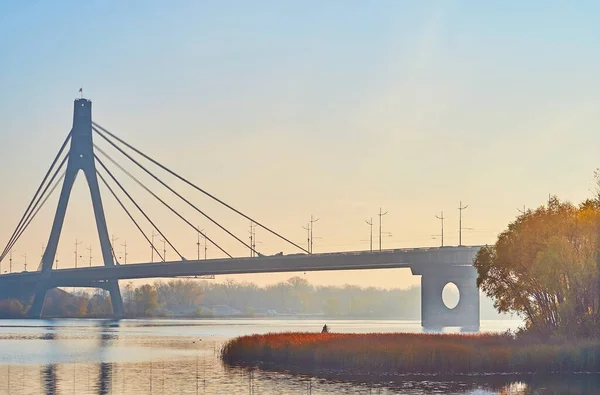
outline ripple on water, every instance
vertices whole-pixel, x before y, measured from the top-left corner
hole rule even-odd
[[[361,377],[315,377],[255,369],[225,366],[218,357],[222,343],[231,337],[245,334],[299,329],[318,331],[323,323],[318,321],[279,321],[275,320],[197,321],[125,320],[120,322],[96,320],[73,320],[39,321],[15,320],[0,322],[0,394],[121,394],[125,395],[140,394],[308,394],[428,394],[432,393],[455,394],[494,394],[503,388],[511,393],[526,393],[531,390],[546,394],[560,393],[553,390],[575,393],[598,393],[600,385],[596,376],[584,375],[574,378],[513,377],[509,376],[438,378],[391,377],[384,380],[371,380]],[[332,324],[339,331],[368,332],[386,332],[397,331],[399,327],[416,329],[419,323],[388,321],[343,321]]]

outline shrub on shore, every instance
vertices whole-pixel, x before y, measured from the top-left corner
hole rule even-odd
[[[229,341],[222,349],[222,359],[229,364],[260,365],[301,372],[338,371],[372,375],[399,374],[459,374],[492,373],[547,373],[600,372],[600,341],[584,341],[570,342],[559,339],[544,342],[519,339],[507,334],[450,335],[446,334],[352,334],[320,333],[279,333],[274,334],[243,336]]]
[[[0,318],[22,318],[24,315],[24,308],[22,304],[19,300],[11,299],[7,300],[0,300]]]

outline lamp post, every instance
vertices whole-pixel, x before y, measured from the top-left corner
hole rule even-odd
[[[78,266],[78,246],[83,243],[78,241],[76,238],[75,245],[75,268],[79,267]]]
[[[319,218],[315,219],[313,219],[313,215],[311,213],[310,226],[310,252],[312,255],[313,251],[313,233],[314,223],[319,221]]]
[[[151,237],[151,261],[153,264],[154,260],[154,249],[155,251],[154,243],[154,239],[156,235],[153,229]]]
[[[124,263],[126,266],[127,262],[127,254],[128,256],[127,249],[127,244],[126,239],[122,245],[124,248]]]
[[[444,245],[444,222],[445,218],[442,211],[440,216],[435,215],[436,218],[441,220],[441,247],[445,246]]]
[[[382,248],[382,217],[388,213],[387,211],[384,213],[382,213],[382,210],[380,206],[379,215],[378,213],[379,219],[379,249],[381,252]]]
[[[462,224],[462,211],[469,207],[467,206],[469,205],[462,206],[462,201],[460,201],[459,204],[459,209],[458,207],[459,213],[459,247],[462,246],[462,229],[463,231]]]
[[[163,244],[163,262],[166,262],[166,240],[160,239],[160,240]]]
[[[373,225],[372,216],[369,221],[365,220],[365,221],[370,227],[370,250],[372,253],[373,249],[373,234],[372,236]]]
[[[86,248],[88,250],[89,254],[89,267],[93,266],[92,265],[92,247],[90,244],[90,247]]]
[[[197,244],[196,242],[197,248],[197,260],[200,260],[200,248],[201,244],[200,239],[201,233],[203,232],[203,228],[201,231],[199,225],[196,229],[197,229]]]
[[[12,273],[12,264],[13,258],[12,260],[12,255],[14,251],[14,250],[11,249],[9,252],[9,273]]]
[[[250,221],[250,231],[249,229],[250,237],[249,235],[250,243],[250,257],[254,257],[255,256],[256,246],[256,224],[253,223],[253,221]]]

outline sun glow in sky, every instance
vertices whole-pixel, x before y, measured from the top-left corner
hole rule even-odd
[[[417,1],[242,2],[82,2],[58,2],[5,2],[0,5],[0,180],[3,184],[0,211],[0,242],[7,241],[72,124],[72,102],[81,86],[92,103],[95,121],[230,204],[304,246],[307,222],[314,214],[314,252],[369,249],[369,218],[374,218],[374,246],[378,248],[378,209],[389,212],[383,218],[383,248],[439,246],[440,221],[434,217],[444,211],[446,244],[458,244],[458,202],[469,205],[463,214],[463,245],[490,244],[525,204],[529,209],[545,203],[549,193],[577,202],[591,196],[593,172],[600,164],[600,77],[598,2],[533,1],[529,2]],[[102,264],[88,194],[81,175],[73,193],[57,258],[61,268],[75,265],[75,240],[80,240],[78,264],[88,264],[90,246],[94,265]],[[150,261],[150,249],[110,196],[103,190],[109,228],[122,262],[127,241],[128,263]],[[55,193],[14,249],[13,266],[22,271],[26,253],[30,270],[39,264],[42,245],[46,243],[59,193]],[[196,257],[196,234],[131,182],[124,182],[187,258]],[[312,283],[403,287],[419,283],[407,270],[305,274]],[[250,224],[175,181],[173,185],[247,242]],[[246,255],[250,252],[181,203],[177,208],[235,255]],[[257,229],[257,249],[266,254],[298,251]],[[290,273],[235,277],[264,284],[288,278]],[[208,257],[220,256],[211,245]],[[167,250],[167,258],[176,259],[174,251]]]

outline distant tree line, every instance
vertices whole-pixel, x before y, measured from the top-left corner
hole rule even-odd
[[[104,292],[100,290],[93,292],[78,291],[71,293],[59,288],[48,290],[45,300],[43,314],[49,317],[104,317],[108,316],[112,313],[112,309],[110,297]],[[25,317],[33,298],[31,294],[17,299],[0,299],[0,318],[21,318]]]
[[[342,286],[314,286],[302,277],[296,276],[276,284],[260,287],[256,284],[228,279],[223,282],[208,280],[176,279],[135,286],[130,282],[121,286],[126,317],[162,317],[169,316],[192,317],[212,317],[221,315],[224,310],[229,314],[248,317],[279,316],[322,315],[332,317],[365,318],[389,318],[415,320],[420,319],[420,288],[398,289],[388,289],[348,285]],[[49,317],[108,317],[112,314],[111,300],[108,292],[101,290],[76,290],[71,293],[61,289],[53,289],[48,292],[44,306],[43,315]],[[19,318],[24,316],[31,301],[31,296],[22,299],[0,300],[0,318]],[[490,300],[482,300],[482,318],[497,318]]]
[[[178,280],[160,281],[138,286],[129,283],[122,287],[125,311],[128,317],[174,316],[214,316],[214,306],[225,306],[244,316],[256,316],[267,313],[281,315],[314,314],[323,314],[329,316],[395,317],[409,319],[417,319],[420,315],[420,293],[417,287],[406,290],[394,289],[390,290],[372,287],[364,288],[349,285],[341,287],[327,286],[313,286],[305,278],[293,277],[286,281],[264,287],[260,287],[253,283],[241,282],[229,279],[221,283],[208,280]],[[109,293],[101,290],[77,290],[71,293],[61,289],[53,289],[48,292],[44,307],[44,316],[59,317],[98,317],[109,316],[112,310]],[[0,318],[18,318],[24,316],[30,300],[13,300],[0,300]]]
[[[312,285],[305,279],[297,276],[273,285],[260,287],[253,283],[236,281],[231,279],[221,282],[215,282],[203,280],[181,280],[157,281],[153,284],[135,287],[130,283],[124,287],[123,295],[127,316],[166,316],[170,315],[210,317],[216,315],[215,308],[225,307],[236,313],[232,314],[250,317],[264,315],[303,315],[317,314],[330,316],[367,317],[393,317],[409,319],[417,319],[420,315],[420,292],[418,288],[406,290],[394,289],[390,290],[372,287],[364,288],[349,285],[342,287]]]
[[[270,310],[279,314],[323,314],[328,316],[371,317],[392,317],[408,319],[417,319],[420,315],[420,292],[418,288],[412,288],[407,290],[370,287],[362,287],[350,285],[342,286],[314,286],[302,277],[295,276],[286,281],[264,287],[260,287],[253,283],[239,282],[229,279],[222,283],[203,282],[203,305],[227,305],[249,315]]]

